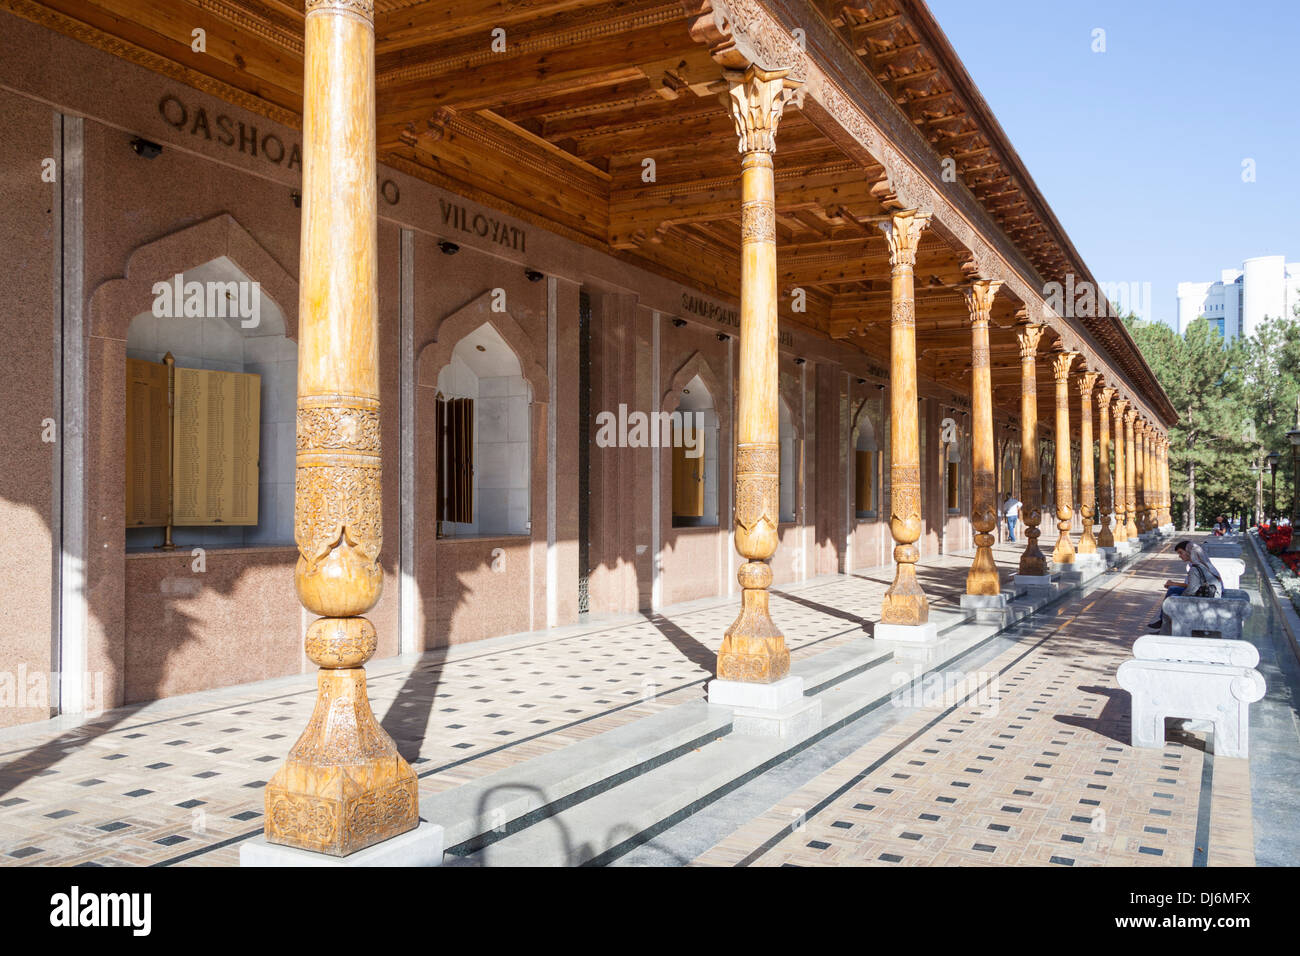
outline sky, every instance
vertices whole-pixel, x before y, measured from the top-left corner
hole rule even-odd
[[[1238,3],[1162,0],[928,0],[929,5],[1038,187],[1099,283],[1122,283],[1139,291],[1133,306],[1144,317],[1176,325],[1176,291],[1179,281],[1212,281],[1247,258],[1278,254],[1300,260],[1300,1],[1254,0]],[[1253,160],[1254,182],[1243,181],[1243,161]],[[1104,40],[1104,52],[1093,52],[1098,39]]]

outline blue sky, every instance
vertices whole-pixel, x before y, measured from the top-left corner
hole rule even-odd
[[[1300,262],[1300,4],[1294,0],[1254,0],[1239,4],[1165,0],[995,0],[929,0],[929,5],[1042,192],[1099,282],[1150,283],[1151,318],[1175,323],[1178,281],[1210,281],[1248,257],[1279,254]],[[1254,159],[1256,182],[1242,182],[1242,161]],[[1105,30],[1105,52],[1092,52],[1094,29]]]

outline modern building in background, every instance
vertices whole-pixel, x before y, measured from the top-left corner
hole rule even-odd
[[[1300,301],[1300,263],[1286,263],[1284,255],[1257,257],[1245,260],[1240,269],[1224,269],[1218,282],[1183,282],[1178,285],[1178,308],[1177,331],[1182,335],[1191,322],[1202,315],[1219,328],[1225,340],[1230,341],[1241,335],[1251,336],[1268,317],[1293,316]]]

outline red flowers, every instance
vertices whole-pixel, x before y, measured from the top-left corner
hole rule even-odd
[[[1288,526],[1275,526],[1261,523],[1258,527],[1258,533],[1268,552],[1275,555],[1294,573],[1300,574],[1300,552],[1286,552],[1292,541],[1292,528]]]

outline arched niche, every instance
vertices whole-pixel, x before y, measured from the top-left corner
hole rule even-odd
[[[676,409],[672,413],[673,446],[672,451],[672,519],[674,527],[716,526],[718,522],[719,419],[713,395],[701,376],[696,374],[679,389]]]
[[[173,536],[179,547],[203,537],[209,547],[293,545],[293,471],[298,321],[298,283],[231,215],[222,214],[141,245],[129,254],[123,275],[99,284],[89,298],[87,316],[91,339],[86,384],[88,430],[86,452],[90,508],[105,519],[95,525],[93,548],[103,555],[161,542],[160,529],[138,529],[128,536],[125,524],[125,467],[124,456],[126,373],[127,354],[157,362],[170,350],[180,366],[257,372],[271,378],[270,388],[263,381],[259,469],[259,524],[255,527],[178,529]],[[232,322],[208,314],[208,284],[236,282],[235,294],[246,293],[248,304],[256,284],[257,323],[244,328],[242,316]],[[173,306],[164,317],[154,316],[160,282],[174,284],[178,275],[184,285],[192,280],[204,283],[204,315],[187,315]]]
[[[884,465],[873,414],[873,401],[864,402],[858,413],[852,435],[852,460],[850,465],[853,478],[854,511],[856,518],[868,520],[878,517],[881,509],[880,501],[883,469]]]
[[[459,475],[468,477],[468,506],[453,513],[440,504],[442,534],[447,537],[521,535],[531,532],[531,479],[532,389],[518,356],[491,321],[486,321],[454,342],[447,364],[438,371],[436,386],[439,413],[449,423],[458,411],[464,411],[468,429],[457,435],[448,433],[449,424],[434,429],[445,437],[439,449],[437,490],[444,496],[454,487]]]
[[[277,303],[262,291],[261,285],[225,254],[154,284],[155,306],[132,317],[126,330],[126,358],[159,363],[170,352],[177,368],[212,370],[257,375],[259,382],[259,447],[256,525],[179,527],[173,530],[173,543],[179,548],[207,547],[294,546],[294,507],[296,406],[298,345],[288,337],[285,318]],[[157,528],[126,528],[127,550],[148,550],[159,542]]]

